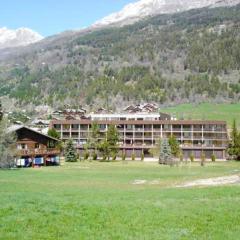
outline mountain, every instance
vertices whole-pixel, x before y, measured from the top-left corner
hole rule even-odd
[[[121,11],[112,14],[96,22],[93,26],[96,27],[102,27],[110,25],[114,25],[118,24],[123,25],[135,22],[139,20],[148,16],[153,16],[159,14],[166,14],[180,12],[198,8],[209,7],[230,6],[237,5],[240,1],[240,0],[140,0],[140,1],[126,5]]]
[[[0,97],[12,99],[16,105],[24,106],[28,104],[39,105],[46,104],[56,107],[64,104],[97,106],[118,108],[129,103],[137,103],[143,101],[152,101],[163,104],[171,104],[206,101],[211,102],[240,102],[240,97],[240,5],[214,8],[209,7],[170,14],[163,14],[147,17],[133,24],[120,27],[108,27],[95,30],[87,29],[77,32],[66,32],[43,40],[28,46],[0,51]]]
[[[43,39],[43,38],[41,35],[34,31],[30,29],[26,28],[21,28],[14,30],[9,29],[5,27],[4,28],[0,28],[0,49],[16,47],[22,46],[26,46],[33,43],[37,42]]]

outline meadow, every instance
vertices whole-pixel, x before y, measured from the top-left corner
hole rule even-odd
[[[178,105],[174,107],[164,108],[161,111],[173,114],[175,116],[179,119],[184,118],[184,119],[211,120],[220,120],[227,121],[228,125],[228,127],[231,127],[234,119],[237,121],[239,128],[240,126],[240,103],[232,104],[219,104],[207,103],[204,103],[200,104],[195,104],[197,105],[190,104],[186,104]]]
[[[0,240],[49,239],[95,239],[103,240],[112,239],[151,239],[171,239],[175,240],[182,239],[239,239],[240,233],[240,185],[228,185],[211,187],[176,188],[176,184],[180,184],[186,181],[204,178],[240,174],[240,162],[225,162],[209,163],[204,167],[200,167],[199,163],[183,164],[177,167],[161,166],[156,163],[132,162],[79,162],[81,163],[66,164],[60,167],[51,167],[35,169],[24,169],[0,171]],[[147,180],[145,184],[134,185],[135,180]]]

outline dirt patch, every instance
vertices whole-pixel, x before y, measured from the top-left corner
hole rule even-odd
[[[142,185],[147,183],[147,180],[135,180],[131,183],[134,185]]]
[[[184,183],[176,186],[176,187],[181,188],[193,187],[204,186],[218,186],[232,184],[239,184],[240,182],[240,176],[236,175],[231,175],[233,176],[227,176],[212,178],[205,179],[201,179],[189,182]]]
[[[160,180],[154,180],[150,181],[144,180],[135,180],[131,183],[134,185],[143,185],[147,184],[152,185],[156,185],[160,184]]]

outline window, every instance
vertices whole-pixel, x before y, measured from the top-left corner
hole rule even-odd
[[[59,124],[54,124],[54,128],[57,130],[60,130],[61,129],[61,125]]]
[[[40,147],[39,143],[35,143],[35,149],[39,149]]]
[[[18,150],[26,150],[27,149],[27,145],[25,144],[18,144],[17,147]]]
[[[79,129],[79,125],[77,124],[72,124],[71,126],[72,130],[78,130]]]
[[[64,124],[63,127],[64,130],[69,130],[70,129],[70,125],[68,124]]]

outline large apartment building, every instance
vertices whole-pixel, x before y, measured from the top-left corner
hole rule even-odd
[[[87,141],[91,133],[92,122],[99,124],[100,132],[100,136],[99,141],[105,138],[107,130],[109,125],[115,125],[119,133],[120,138],[119,145],[120,151],[125,152],[127,156],[131,156],[133,151],[139,158],[143,152],[146,157],[151,157],[150,149],[156,147],[156,143],[162,138],[168,138],[172,135],[175,135],[183,151],[185,158],[189,158],[192,153],[195,158],[200,158],[203,151],[208,159],[214,154],[218,159],[222,159],[226,158],[226,150],[228,143],[228,136],[226,122],[222,121],[208,121],[186,120],[174,120],[168,114],[150,113],[137,113],[129,114],[90,114],[87,119],[57,120],[53,120],[51,123],[51,127],[56,129],[60,134],[62,141],[73,139],[80,153],[82,152]]]

